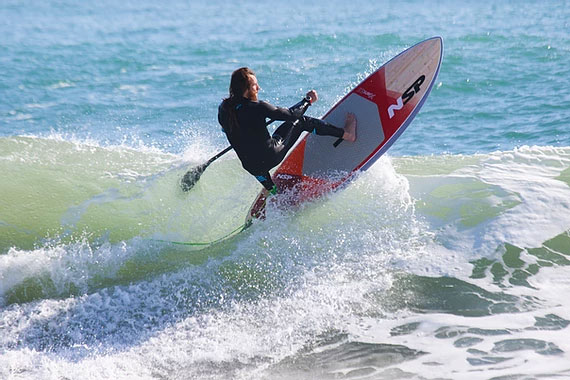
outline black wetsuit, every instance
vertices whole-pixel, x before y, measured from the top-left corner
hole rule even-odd
[[[281,162],[300,136],[303,131],[342,138],[344,130],[327,123],[319,119],[303,116],[304,112],[308,106],[308,101],[304,100],[289,109],[276,107],[264,101],[252,101],[242,97],[235,107],[238,125],[230,129],[229,114],[224,110],[223,103],[219,106],[218,120],[226,134],[228,139],[238,156],[244,168],[258,179],[266,189],[270,190],[274,189],[274,185],[269,174],[269,170]],[[276,129],[271,137],[268,131],[266,119],[286,121]]]

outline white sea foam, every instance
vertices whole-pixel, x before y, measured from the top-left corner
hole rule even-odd
[[[273,219],[256,223],[220,256],[172,271],[148,272],[151,278],[138,277],[133,284],[93,287],[85,294],[58,300],[47,299],[6,306],[1,312],[4,330],[2,347],[12,347],[0,358],[3,374],[19,372],[34,378],[63,375],[73,378],[98,378],[111,374],[114,378],[192,377],[215,378],[302,378],[294,364],[321,355],[305,377],[326,377],[358,370],[373,376],[435,378],[440,377],[481,379],[518,373],[562,375],[567,372],[568,333],[564,326],[570,315],[563,295],[567,293],[566,266],[543,268],[528,280],[532,288],[521,286],[500,287],[488,277],[471,279],[472,260],[480,256],[446,239],[474,241],[482,228],[498,245],[504,236],[519,236],[508,231],[521,226],[510,219],[524,220],[526,212],[539,212],[541,206],[532,192],[538,192],[565,168],[565,149],[556,156],[550,148],[523,148],[514,152],[497,152],[474,160],[462,158],[448,174],[438,174],[462,188],[464,177],[480,181],[484,184],[469,187],[463,202],[480,202],[479,195],[507,197],[516,192],[520,200],[485,216],[482,221],[459,229],[461,219],[444,219],[452,228],[429,228],[433,223],[420,206],[423,193],[414,191],[418,177],[396,173],[389,157],[385,157],[345,189],[290,212],[269,209]],[[145,265],[168,257],[135,258],[142,242],[123,245],[102,245],[101,250],[89,251],[90,243],[24,252],[11,251],[2,263],[8,289],[18,282],[10,270],[18,269],[29,276],[46,271],[61,284],[109,275],[130,257]],[[355,360],[347,367],[326,358],[333,353],[360,349],[364,358],[378,357],[376,366]],[[475,296],[482,304],[470,312],[485,314],[472,317],[459,300]],[[228,159],[212,170],[233,170],[236,159]],[[563,219],[554,214],[550,219],[559,224],[554,232],[567,228]],[[439,184],[438,176],[427,175],[424,180]],[[431,306],[435,309],[417,313],[414,308]],[[537,245],[552,237],[547,229]],[[508,311],[493,311],[504,302]],[[502,235],[492,235],[493,229],[505,230]],[[533,259],[524,255],[520,258],[532,264]],[[526,241],[505,241],[524,246]],[[564,202],[556,196],[548,202]],[[533,175],[525,175],[529,165]],[[551,159],[534,159],[532,155]]]
[[[486,155],[478,155],[476,161],[466,160],[462,157],[448,156],[449,164],[442,164],[450,170],[441,174],[423,176],[415,173],[411,174],[411,193],[423,204],[427,201],[427,206],[420,209],[432,226],[440,230],[446,246],[475,257],[481,255],[494,255],[502,244],[507,243],[522,247],[539,247],[545,240],[570,229],[570,186],[558,178],[563,170],[570,166],[570,151],[566,148],[540,147],[523,147],[513,151],[497,152]],[[433,160],[433,165],[442,165],[438,158]],[[431,170],[430,164],[423,163],[427,171]]]

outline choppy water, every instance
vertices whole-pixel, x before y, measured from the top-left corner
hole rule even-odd
[[[432,1],[394,2],[313,2],[299,5],[217,2],[137,2],[5,1],[0,4],[0,348],[0,379],[156,378],[161,379],[503,379],[570,378],[570,152],[570,4],[566,2],[488,1],[471,4]],[[176,184],[186,169],[207,159],[228,144],[216,122],[217,104],[226,95],[230,71],[245,64],[256,70],[266,100],[284,106],[294,104],[310,87],[318,89],[321,99],[308,113],[318,117],[369,73],[403,49],[435,34],[444,37],[444,60],[436,85],[419,115],[389,152],[345,189],[289,213],[270,208],[269,219],[228,240],[205,248],[164,244],[157,240],[212,241],[240,225],[259,188],[232,154],[214,163],[191,192],[183,195]]]

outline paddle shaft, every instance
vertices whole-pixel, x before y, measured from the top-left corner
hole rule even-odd
[[[207,161],[205,164],[206,167],[213,162],[231,150],[232,150],[232,146],[229,146],[225,148],[225,149],[218,153]]]

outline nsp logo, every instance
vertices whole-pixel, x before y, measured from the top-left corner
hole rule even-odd
[[[414,95],[420,91],[420,87],[425,80],[425,75],[421,75],[397,100],[397,103],[389,106],[388,109],[389,119],[393,118],[395,110],[399,110],[403,108],[403,107],[408,101],[412,99]]]

